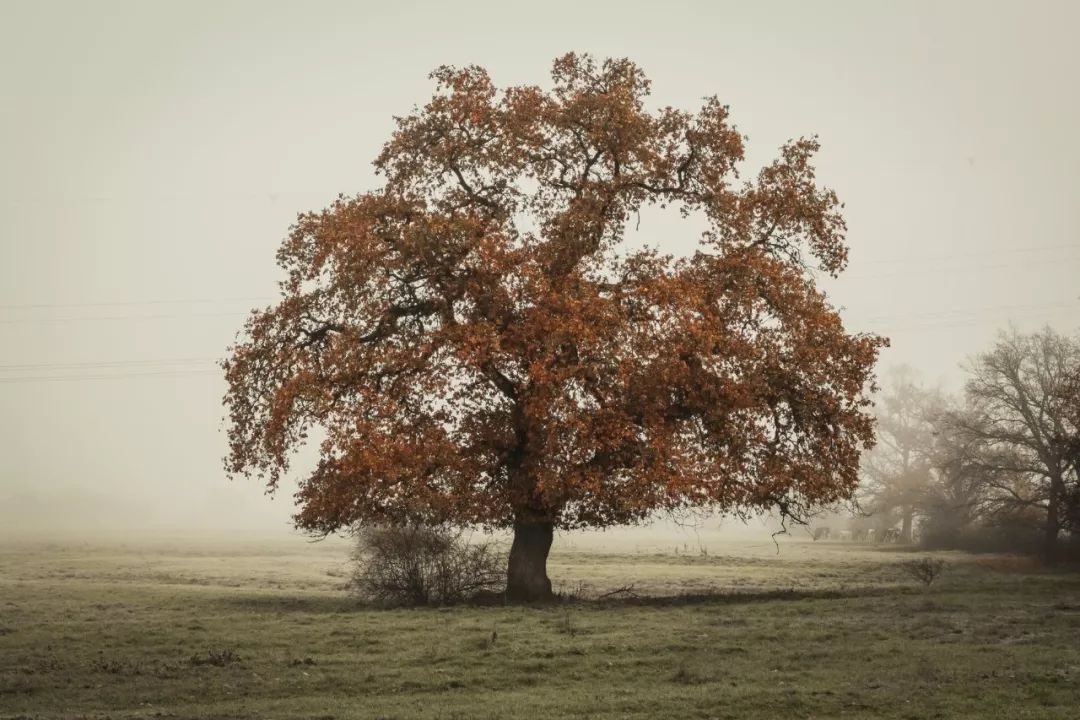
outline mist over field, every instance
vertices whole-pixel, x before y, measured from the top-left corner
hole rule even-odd
[[[0,174],[0,334],[2,338],[0,525],[40,531],[147,529],[289,532],[290,486],[268,503],[256,482],[221,481],[223,380],[214,362],[223,357],[248,309],[271,303],[276,291],[275,248],[298,212],[320,209],[338,194],[362,191],[376,182],[369,164],[399,116],[429,95],[428,72],[442,64],[486,65],[499,82],[544,82],[551,57],[575,47],[603,56],[631,56],[655,83],[651,104],[695,107],[703,94],[716,92],[750,141],[747,168],[759,167],[789,137],[817,132],[821,140],[819,177],[845,201],[851,249],[849,271],[825,284],[850,328],[891,337],[879,367],[906,364],[955,391],[964,383],[959,363],[987,347],[1001,327],[1075,329],[1080,297],[1075,281],[1080,254],[1075,206],[1080,100],[1069,88],[1078,64],[1069,32],[1078,17],[1072,3],[950,3],[888,8],[845,2],[818,8],[789,3],[590,6],[558,4],[516,12],[483,3],[453,9],[437,4],[328,3],[300,6],[51,2],[5,6],[3,79],[9,100],[0,118],[5,169]],[[647,212],[637,234],[653,243],[691,240],[672,215]]]
[[[567,2],[186,2],[13,0],[0,11],[0,718],[556,718],[995,717],[1073,720],[1080,695],[1080,188],[1079,2]]]

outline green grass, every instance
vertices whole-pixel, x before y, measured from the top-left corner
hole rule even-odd
[[[0,551],[0,717],[61,718],[739,718],[1077,718],[1080,714],[1080,575],[1043,572],[1029,564],[1004,558],[940,554],[949,563],[940,581],[926,591],[904,573],[900,564],[911,554],[810,543],[731,545],[708,557],[667,554],[609,554],[557,551],[550,570],[557,585],[593,596],[632,582],[639,599],[571,602],[556,606],[391,610],[364,609],[343,592],[345,546],[299,544],[258,548],[9,547]]]

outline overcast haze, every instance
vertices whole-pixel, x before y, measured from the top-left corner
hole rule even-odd
[[[1080,324],[1080,97],[1079,3],[658,2],[564,3],[156,3],[4,3],[0,8],[0,205],[0,525],[47,534],[66,527],[188,529],[287,533],[291,490],[268,502],[257,482],[226,481],[221,468],[223,381],[215,365],[251,307],[271,302],[279,279],[273,253],[297,212],[322,208],[335,197],[375,187],[370,163],[393,128],[392,118],[427,100],[433,87],[426,75],[439,64],[481,64],[499,85],[547,82],[551,60],[568,51],[632,58],[653,80],[653,103],[696,109],[703,95],[718,94],[749,141],[746,173],[754,172],[790,136],[820,135],[819,176],[845,200],[852,262],[842,278],[825,285],[850,327],[892,337],[880,366],[911,364],[929,382],[960,389],[963,359],[986,348],[1008,322],[1028,331],[1044,324],[1072,334]],[[691,247],[695,231],[674,216],[650,214],[641,225],[641,239],[675,252]]]

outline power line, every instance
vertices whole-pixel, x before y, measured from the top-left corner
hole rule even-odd
[[[0,378],[0,384],[14,384],[36,382],[74,381],[93,380],[108,380],[155,377],[160,378],[180,378],[216,376],[220,373],[213,371],[177,371],[173,372],[164,371],[162,372],[145,372],[86,375],[73,374],[69,375],[49,375],[14,377]]]
[[[857,273],[853,274],[843,273],[834,282],[845,280],[864,280],[921,276],[928,274],[953,273],[1002,269],[1017,269],[1017,263],[1001,263],[990,265],[932,266],[906,272],[879,273],[866,275]],[[1035,262],[1029,260],[1024,262],[1023,266],[1027,267],[1041,265],[1058,265],[1062,263],[1062,257]],[[1075,259],[1080,264],[1080,257],[1070,259]]]
[[[179,358],[149,358],[56,362],[31,362],[0,365],[0,372],[6,372],[10,376],[0,378],[0,383],[40,382],[119,379],[151,377],[192,377],[218,375],[221,370],[209,368],[219,359],[211,357],[183,357]],[[940,310],[927,312],[869,316],[865,318],[846,316],[846,309],[840,307],[847,325],[870,326],[871,330],[887,334],[921,331],[932,331],[983,322],[987,320],[1002,321],[1016,315],[1056,314],[1066,311],[1080,313],[1080,303],[1070,302],[1031,304],[1009,304]],[[210,317],[233,316],[242,313],[209,313],[211,314],[118,316],[110,319],[133,319],[146,320],[194,317]],[[21,374],[42,371],[69,371],[89,371],[81,373],[29,375]],[[52,318],[47,320],[75,322],[88,318]],[[891,327],[887,325],[897,321],[901,322]],[[872,327],[884,323],[887,327]],[[114,369],[121,372],[101,372]],[[904,320],[916,321],[905,325]]]
[[[868,316],[865,320],[872,322],[885,320],[926,319],[930,320],[939,319],[962,319],[964,315],[975,316],[986,313],[997,314],[1011,312],[1052,311],[1065,309],[1080,311],[1080,303],[1076,302],[1002,305],[949,309],[918,313]]]
[[[901,324],[890,326],[886,322],[884,327],[876,327],[878,322],[872,319],[855,321],[851,318],[845,318],[847,323],[867,327],[872,331],[887,334],[898,332],[931,331],[992,322],[996,324],[1003,324],[1019,317],[1030,318],[1046,314],[1052,315],[1067,311],[1077,313],[1077,325],[1080,329],[1080,306],[1073,308],[1063,306],[1057,312],[1035,311],[1030,311],[1020,314],[1011,314],[1002,316],[988,315],[983,316],[975,315],[967,317],[954,317],[926,318],[928,322]],[[893,320],[903,320],[903,316],[896,316]]]
[[[931,256],[909,256],[858,261],[858,264],[892,264],[916,262],[934,262],[944,260],[961,259],[973,257],[981,257],[1064,250],[1080,251],[1080,243],[1064,243],[1051,245],[988,250],[978,250],[961,253]]]
[[[841,305],[839,309],[847,322],[856,321],[860,324],[907,320],[924,321],[910,327],[930,327],[940,325],[945,321],[952,323],[963,323],[985,318],[1018,313],[1028,314],[1045,312],[1074,311],[1080,312],[1080,302],[1067,302],[1028,304],[1009,304],[950,309],[917,313],[883,314],[862,317],[849,314],[850,309]],[[218,358],[206,357],[187,357],[185,358],[133,359],[69,362],[24,363],[0,365],[0,370],[57,369],[69,369],[119,367],[134,365],[167,365],[209,363],[216,362]],[[117,316],[108,319],[161,319],[165,318],[233,316],[241,313],[214,314],[142,316]],[[55,320],[73,322],[88,318],[61,318]]]
[[[255,296],[181,299],[126,300],[60,303],[26,303],[0,304],[0,310],[30,310],[102,307],[123,307],[169,305],[187,305],[241,302],[268,302],[278,299],[278,296]],[[1080,244],[1074,243],[1059,244],[1029,247],[988,250],[935,256],[886,258],[857,261],[855,265],[887,265],[917,262],[930,264],[946,260],[1040,252],[1065,249],[1080,252]],[[898,277],[908,275],[920,275],[930,272],[950,272],[962,270],[978,270],[1016,267],[1012,262],[989,265],[968,265],[957,267],[930,267],[899,273],[880,274],[867,276],[843,273],[839,279],[873,279],[885,277]],[[1064,260],[1080,259],[1080,255],[1076,257],[1069,255],[1062,258],[1049,258],[1039,262],[1045,264],[1055,264]]]
[[[264,302],[274,300],[276,296],[253,296],[249,297],[216,298],[208,299],[162,300],[118,301],[66,303],[42,303],[8,304],[0,305],[0,310],[70,309],[74,308],[166,305],[203,304],[233,302]]]
[[[871,327],[867,330],[873,332],[880,334],[889,335],[897,333],[907,333],[916,331],[923,332],[931,332],[943,329],[950,330],[954,330],[959,327],[970,326],[977,324],[985,324],[985,320],[981,321],[964,319],[960,320],[910,325],[906,325],[878,327]]]
[[[173,359],[121,360],[54,363],[31,363],[0,365],[0,371],[19,371],[53,369],[96,369],[150,366],[158,365],[162,366],[200,364],[206,364],[216,362],[217,358],[179,358]]]
[[[71,317],[54,317],[20,318],[0,320],[0,324],[11,324],[64,323],[98,321],[145,320],[186,319],[198,318],[247,316],[248,312],[235,312],[178,314],[133,315],[95,316]]]

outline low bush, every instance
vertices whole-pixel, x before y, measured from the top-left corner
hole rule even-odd
[[[355,568],[349,587],[366,601],[386,606],[448,605],[471,601],[476,598],[486,599],[503,592],[505,583],[505,559],[492,542],[470,542],[464,534],[447,528],[411,525],[365,527],[358,531],[354,558]]]
[[[922,558],[905,563],[904,567],[908,574],[918,581],[928,587],[938,578],[945,568],[945,564],[944,560],[927,557]]]
[[[1042,536],[1041,529],[1029,523],[1017,521],[1003,521],[993,525],[975,523],[964,525],[955,525],[945,521],[924,522],[920,536],[920,545],[927,550],[961,550],[974,553],[1009,553],[1038,554],[1042,548]]]

